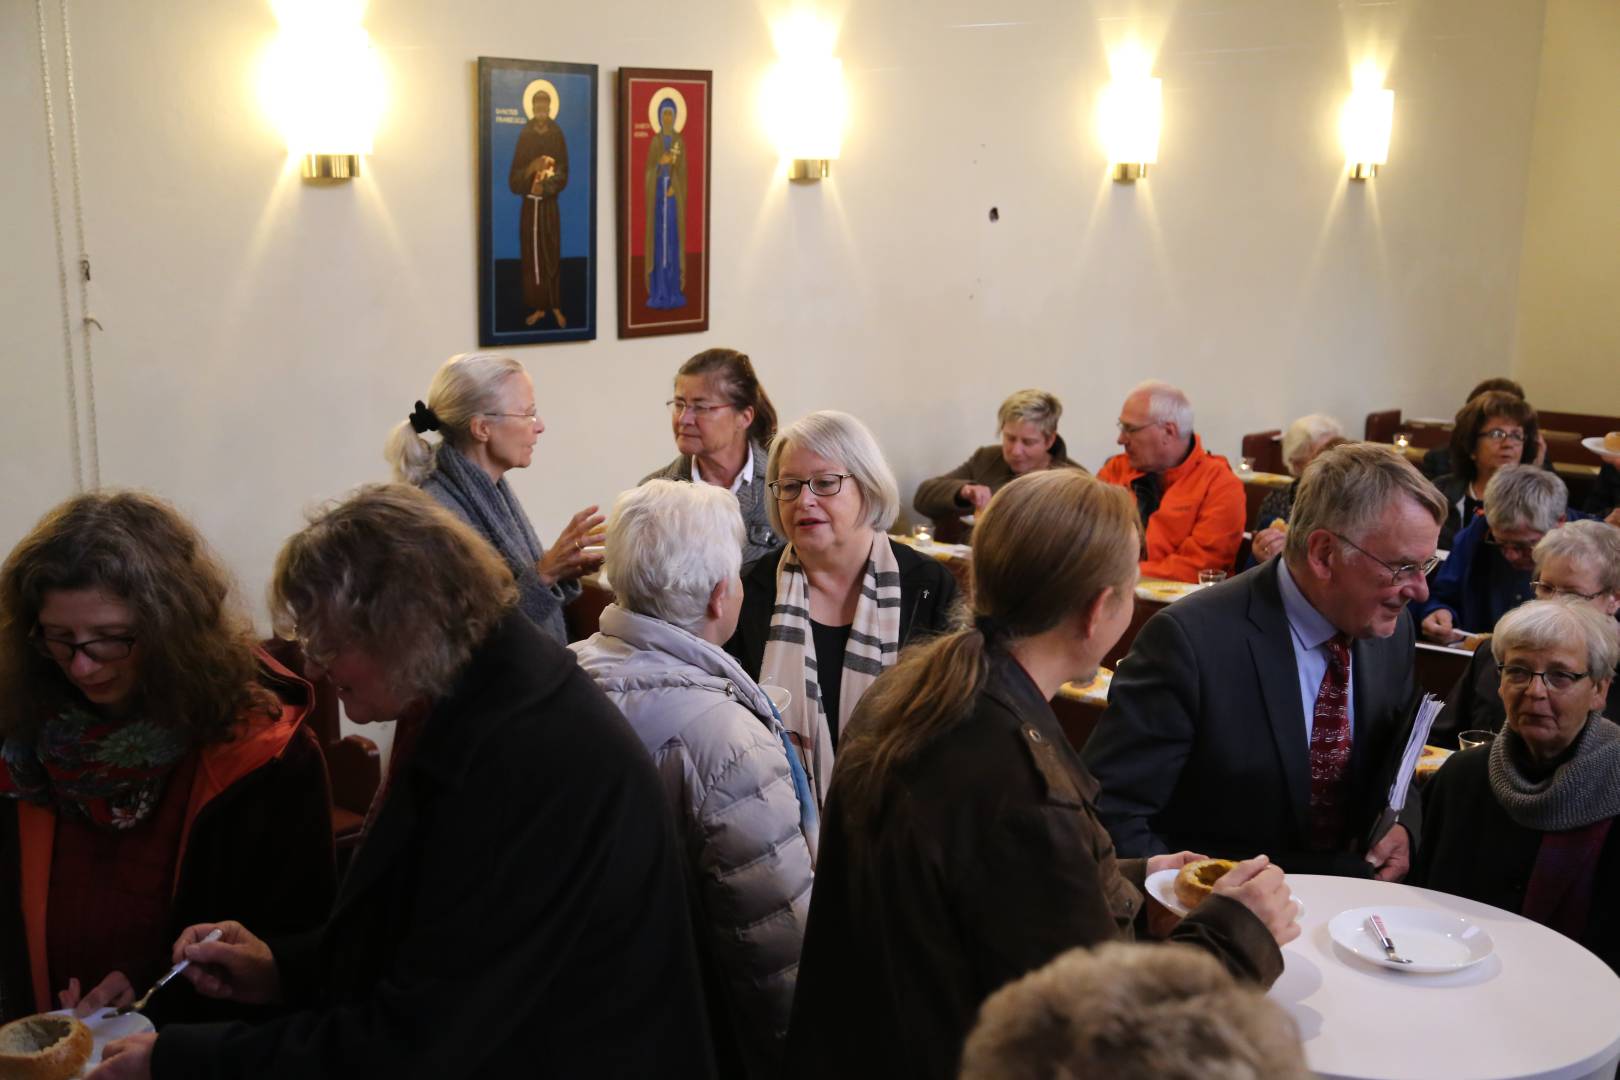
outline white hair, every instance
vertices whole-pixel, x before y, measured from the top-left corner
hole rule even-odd
[[[1532,465],[1513,465],[1498,470],[1487,484],[1484,494],[1487,521],[1492,529],[1521,527],[1544,533],[1552,530],[1567,513],[1568,495],[1564,482],[1553,473]]]
[[[1322,452],[1307,466],[1297,488],[1284,549],[1290,567],[1302,567],[1308,555],[1309,537],[1320,529],[1357,543],[1364,542],[1367,533],[1391,506],[1408,497],[1426,510],[1437,525],[1445,521],[1449,508],[1443,495],[1408,460],[1391,446],[1363,443],[1346,443]]]
[[[1549,531],[1535,547],[1533,557],[1538,570],[1546,559],[1561,557],[1584,564],[1595,570],[1601,590],[1605,592],[1620,591],[1620,529],[1600,520],[1591,519],[1569,522]]]
[[[1179,434],[1190,437],[1194,429],[1194,412],[1189,400],[1182,390],[1162,380],[1150,379],[1140,383],[1131,391],[1132,395],[1144,393],[1147,397],[1147,413],[1153,423],[1175,423]]]
[[[1062,412],[1062,404],[1056,396],[1046,391],[1032,388],[1018,391],[1009,396],[1001,405],[998,411],[997,438],[1009,422],[1020,421],[1032,423],[1044,434],[1055,435]]]
[[[1492,654],[1498,665],[1502,664],[1512,650],[1545,650],[1568,645],[1579,640],[1586,651],[1589,676],[1595,683],[1611,677],[1620,661],[1620,631],[1615,618],[1590,605],[1566,598],[1531,601],[1509,611],[1496,624],[1491,640]]]
[[[745,529],[737,501],[729,490],[705,484],[655,479],[618,496],[607,522],[605,572],[620,607],[697,633],[705,621],[708,601],[717,583],[733,579],[739,573]]]
[[[487,352],[469,352],[453,356],[440,366],[431,383],[425,405],[437,415],[441,439],[458,448],[470,440],[470,423],[478,414],[497,411],[507,379],[525,372],[520,362],[505,355]],[[385,444],[384,457],[392,467],[396,480],[419,486],[433,470],[433,446],[414,429],[408,418],[394,428]]]
[[[1315,445],[1325,439],[1345,436],[1345,431],[1338,420],[1325,414],[1309,414],[1293,421],[1282,436],[1281,449],[1285,466],[1290,474],[1298,476],[1306,463],[1303,459]]]
[[[895,477],[872,433],[860,420],[845,412],[824,410],[809,414],[782,430],[771,442],[766,467],[766,483],[773,483],[778,479],[781,459],[792,448],[802,448],[817,456],[838,464],[852,476],[859,490],[865,510],[864,525],[886,530],[899,513],[899,492]],[[767,512],[771,526],[780,535],[785,535],[777,499],[768,491]]]

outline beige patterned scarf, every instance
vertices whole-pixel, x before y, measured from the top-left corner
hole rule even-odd
[[[758,682],[788,689],[793,697],[782,720],[791,740],[800,752],[816,793],[817,806],[824,804],[833,769],[831,734],[820,697],[817,662],[809,614],[808,581],[792,545],[783,550],[777,570],[776,598]],[[839,731],[846,730],[851,714],[872,682],[898,660],[901,617],[901,586],[897,560],[886,535],[877,532],[868,558],[843,663],[839,701]]]

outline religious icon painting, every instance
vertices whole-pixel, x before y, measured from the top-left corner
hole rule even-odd
[[[712,138],[712,73],[708,71],[628,68],[619,71],[617,102],[616,198],[619,335],[625,337],[706,331],[709,327],[711,150]]]
[[[479,343],[486,347],[588,340],[597,337],[596,290],[597,65],[483,58],[479,58]]]

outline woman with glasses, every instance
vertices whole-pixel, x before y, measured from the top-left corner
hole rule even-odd
[[[1579,520],[1562,525],[1548,532],[1533,549],[1534,576],[1530,586],[1536,599],[1564,599],[1586,603],[1612,619],[1620,612],[1620,530],[1596,520]],[[1430,742],[1449,748],[1456,745],[1456,732],[1470,730],[1499,731],[1504,723],[1504,706],[1498,690],[1499,672],[1488,640],[1477,648],[1469,665],[1447,698],[1448,704],[1435,724]],[[1612,683],[1606,716],[1620,716],[1620,678]]]
[[[146,494],[113,491],[79,496],[48,512],[0,567],[0,822],[0,1010],[5,1019],[62,1006],[88,1011],[128,1003],[167,969],[177,933],[191,922],[233,909],[260,934],[294,933],[320,925],[335,891],[331,813],[324,764],[316,739],[302,724],[312,697],[309,685],[256,650],[251,625],[233,598],[228,577],[192,526],[172,507]],[[234,1013],[180,985],[157,995],[143,1012],[155,1021],[221,1019]]]
[[[1428,599],[1413,609],[1424,638],[1445,645],[1491,627],[1503,614],[1530,598],[1534,546],[1569,515],[1567,490],[1562,480],[1551,472],[1527,465],[1510,465],[1495,472],[1485,489],[1485,514],[1467,523],[1454,539],[1448,558],[1432,580]]]
[[[551,547],[542,546],[526,514],[504,477],[506,471],[531,465],[534,447],[545,426],[537,413],[533,381],[518,361],[498,354],[474,352],[450,357],[433,377],[426,403],[418,401],[411,416],[396,427],[386,443],[385,454],[396,479],[419,487],[485,538],[505,560],[519,585],[519,610],[561,645],[568,641],[563,609],[581,592],[577,579],[601,565],[601,549],[587,550],[604,519],[594,504],[575,513]],[[433,430],[441,434],[436,446],[422,437]]]
[[[941,563],[889,538],[884,531],[898,512],[898,490],[892,473],[869,429],[853,416],[835,410],[811,413],[782,431],[771,443],[766,469],[770,523],[788,542],[781,555],[760,559],[744,572],[744,599],[736,630],[725,646],[759,684],[785,688],[792,697],[782,719],[811,777],[818,804],[825,798],[839,736],[863,693],[912,638],[945,630],[957,592],[954,580]]]
[[[1620,827],[1620,727],[1603,715],[1620,653],[1616,620],[1587,602],[1537,599],[1507,614],[1496,627],[1491,649],[1500,669],[1499,690],[1507,723],[1490,744],[1454,754],[1435,776],[1426,806],[1423,835],[1411,881],[1512,911],[1563,932],[1620,972]]]
[[[643,478],[641,484],[656,478],[703,483],[728,489],[736,498],[745,524],[742,556],[745,565],[781,547],[781,538],[772,530],[767,511],[769,496],[765,489],[766,447],[776,432],[777,414],[746,355],[733,349],[719,348],[702,351],[681,365],[674,380],[674,396],[668,403],[678,456],[667,466]]]
[[[1538,450],[1538,424],[1536,411],[1522,397],[1506,391],[1487,391],[1469,400],[1456,414],[1450,444],[1451,473],[1435,481],[1451,509],[1440,536],[1440,548],[1450,549],[1457,534],[1485,509],[1485,487],[1499,469],[1520,463],[1535,464]]]

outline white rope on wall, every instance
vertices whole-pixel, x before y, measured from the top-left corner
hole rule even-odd
[[[61,215],[59,167],[57,150],[53,98],[50,75],[46,18],[43,0],[35,0],[45,112],[48,162],[51,182],[51,202],[57,255],[68,410],[70,426],[70,442],[75,491],[84,491],[84,472],[81,454],[76,387],[66,265]]]
[[[91,489],[100,488],[99,445],[90,325],[101,327],[89,310],[90,261],[87,250],[85,234],[75,87],[68,5],[68,0],[60,0],[65,84],[67,96],[74,212],[79,261],[79,307],[82,317],[82,344],[87,421],[89,482]]]

